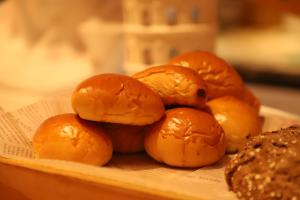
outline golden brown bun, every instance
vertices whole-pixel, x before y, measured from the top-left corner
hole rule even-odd
[[[144,150],[144,142],[143,144],[144,138],[144,130],[145,126],[134,126],[130,125],[114,124],[107,123],[103,125],[106,132],[107,132],[111,139],[113,146],[113,148],[115,152],[124,153],[130,153],[139,152]]]
[[[150,124],[160,119],[164,113],[164,106],[162,101],[158,94],[154,92],[142,83],[130,77],[116,74],[102,74],[90,78],[82,82],[73,93],[72,100],[72,105],[75,112],[78,113],[80,117],[87,120],[134,125],[143,125]]]
[[[261,132],[262,124],[260,119],[256,111],[250,106],[244,102],[234,97],[230,96],[219,97],[208,102],[207,105],[217,121],[219,122],[225,132],[226,136],[227,142],[226,152],[233,153],[241,149],[249,137],[257,135]]]
[[[261,105],[259,100],[253,93],[249,88],[245,87],[244,93],[243,100],[244,101],[254,108],[257,112],[258,114],[260,109],[260,105]]]
[[[39,127],[35,134],[32,142],[34,154],[38,158],[44,158],[66,160],[96,165],[104,165],[111,159],[113,150],[111,141],[100,126],[92,122],[84,121],[74,114],[62,114],[50,118],[44,121]]]
[[[208,98],[211,99],[222,96],[229,95],[235,96],[241,98],[243,93],[244,85],[242,80],[238,73],[227,63],[222,59],[211,53],[207,52],[200,51],[192,52],[180,55],[171,60],[170,64],[182,66],[194,69],[202,78],[205,82],[208,88]]]
[[[207,87],[202,79],[194,70],[178,66],[170,65],[164,65],[162,66],[152,67],[145,70],[132,76],[145,84],[160,95],[165,105],[181,105],[192,106],[203,107],[207,99],[206,93]]]
[[[225,135],[221,127],[212,116],[204,112],[190,108],[176,108],[166,111],[166,116],[151,126],[145,135],[144,143],[146,152],[154,159],[172,166],[183,167],[199,167],[212,164],[219,160],[224,155],[226,146]]]

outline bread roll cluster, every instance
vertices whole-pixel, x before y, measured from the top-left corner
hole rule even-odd
[[[131,153],[145,150],[148,155],[158,162],[177,167],[200,167],[210,165],[220,160],[226,152],[232,153],[238,151],[243,146],[247,139],[261,132],[261,122],[258,114],[260,105],[259,101],[249,89],[245,87],[243,81],[235,70],[222,59],[208,52],[197,51],[181,55],[171,60],[169,64],[148,68],[131,76],[127,76],[119,74],[102,74],[94,76],[80,83],[73,92],[71,103],[75,114],[65,114],[52,117],[41,124],[33,139],[33,149],[36,157],[68,160],[97,165],[104,165],[111,159],[113,152],[126,153]]]

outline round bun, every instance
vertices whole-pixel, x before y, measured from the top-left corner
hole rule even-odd
[[[111,141],[100,126],[92,122],[84,121],[74,114],[62,114],[50,118],[43,122],[38,129],[35,134],[32,142],[34,155],[38,158],[44,158],[66,160],[95,165],[104,165],[111,159],[113,150]]]
[[[237,72],[227,63],[222,59],[211,53],[207,52],[200,51],[192,52],[180,55],[171,60],[170,64],[191,68],[197,72],[202,78],[205,82],[208,88],[208,98],[211,99],[222,96],[229,95],[235,96],[241,98],[243,93],[244,87],[243,81]]]
[[[230,96],[226,96],[215,99],[208,102],[207,105],[215,118],[219,123],[222,127],[226,135],[227,143],[226,152],[231,153],[241,150],[248,138],[252,136],[258,135],[261,131],[262,125],[261,121],[256,111],[250,106],[244,102],[234,97]]]
[[[124,153],[130,153],[139,152],[144,150],[144,130],[145,126],[134,126],[130,125],[114,124],[106,123],[108,124],[104,124],[104,128],[110,137],[113,145],[113,149],[115,152]]]
[[[72,105],[75,112],[82,118],[87,120],[134,125],[143,125],[150,124],[160,119],[164,113],[164,105],[159,95],[137,80],[127,76],[115,74],[102,74],[90,78],[82,82],[73,93],[72,98]]]
[[[226,141],[225,140],[225,135],[221,127],[212,116],[204,112],[190,108],[175,108],[167,111],[165,117],[151,126],[145,135],[144,144],[146,152],[153,158],[158,161],[171,166],[182,167],[199,167],[209,165],[214,163],[221,159],[225,152]]]
[[[251,106],[258,112],[256,113],[259,113],[260,107],[260,102],[259,100],[253,93],[249,88],[245,87],[244,93],[243,100]]]
[[[142,82],[160,95],[165,105],[182,105],[199,107],[203,107],[207,99],[206,93],[207,87],[202,79],[194,70],[178,66],[167,65],[152,67],[145,70],[132,76]]]

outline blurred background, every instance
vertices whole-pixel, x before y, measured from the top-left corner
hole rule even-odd
[[[0,2],[0,106],[5,110],[12,110],[39,100],[50,95],[72,89],[85,78],[98,73],[113,72],[130,74],[149,66],[164,63],[169,59],[181,53],[197,49],[212,51],[231,63],[239,72],[248,85],[260,99],[263,104],[300,115],[300,47],[300,0],[294,0],[178,0],[66,0],[6,0]]]

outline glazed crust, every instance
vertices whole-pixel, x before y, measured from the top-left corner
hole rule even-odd
[[[212,164],[216,162],[222,158],[224,154],[226,144],[225,135],[221,127],[212,116],[202,111],[190,108],[175,108],[167,111],[165,116],[161,120],[150,126],[147,133],[146,132],[144,143],[146,152],[153,158],[158,161],[171,166],[182,167],[200,167]]]
[[[112,144],[109,138],[101,126],[98,124],[80,119],[77,115],[69,113],[71,114],[63,114],[52,117],[46,120],[40,125],[33,138],[32,144],[35,157],[40,158],[56,159],[74,161],[88,164],[99,165],[104,165],[112,158]]]
[[[176,57],[169,62],[171,64],[190,68],[196,71],[202,78],[205,82],[208,88],[208,98],[211,99],[218,97],[227,95],[231,95],[240,98],[243,96],[244,84],[242,79],[239,74],[235,70],[235,69],[222,59],[211,53],[202,51],[196,51],[180,55]]]
[[[134,125],[143,125],[150,124],[160,119],[164,113],[164,105],[159,95],[137,80],[127,76],[116,74],[102,74],[90,78],[82,82],[74,91],[72,97],[72,106],[74,110],[81,118],[94,121],[116,123]]]
[[[234,153],[241,149],[249,138],[258,134],[261,133],[262,126],[262,122],[256,110],[244,102],[232,96],[224,96],[212,100],[207,103],[209,110],[222,127],[226,135],[227,143],[226,152],[230,153]]]
[[[198,107],[203,107],[207,99],[207,89],[206,85],[202,79],[195,71],[191,69],[178,66],[168,65],[161,65],[163,66],[150,67],[143,71],[133,75],[133,77],[145,84],[160,95],[165,105],[180,105]]]

